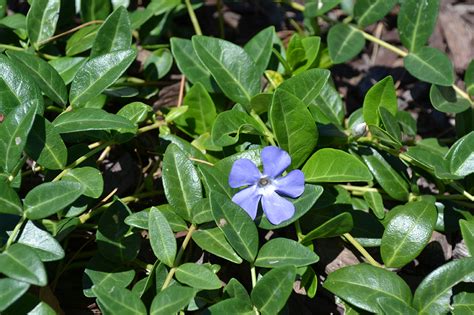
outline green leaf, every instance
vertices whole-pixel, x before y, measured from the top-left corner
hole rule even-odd
[[[65,84],[71,83],[75,75],[80,67],[85,63],[87,59],[83,57],[59,57],[61,58],[54,59],[49,61],[49,64],[56,70],[63,80]]]
[[[62,179],[64,181],[68,181],[75,182],[79,183],[85,188],[84,195],[92,198],[99,198],[103,192],[104,184],[101,172],[97,169],[93,167],[85,166],[87,167],[76,168],[68,170],[66,174]]]
[[[175,120],[176,124],[180,125],[193,134],[200,135],[207,132],[211,132],[213,124],[217,115],[214,103],[203,85],[198,82],[187,92],[185,98],[184,96],[183,104],[188,106],[188,110],[177,119]]]
[[[54,34],[59,16],[61,1],[59,0],[34,0],[28,12],[26,21],[27,25],[28,37],[35,46],[37,50],[39,47],[39,43],[49,38]]]
[[[118,130],[122,129],[129,130],[136,130],[136,126],[129,120],[121,116],[112,114],[100,109],[90,108],[78,108],[73,110],[64,112],[57,117],[52,123],[56,132],[63,134],[77,132],[99,130]]]
[[[217,116],[212,129],[212,140],[216,145],[223,146],[228,146],[236,143],[238,141],[240,133],[261,135],[265,134],[262,128],[254,118],[244,112],[243,112],[234,107],[234,109],[222,112]]]
[[[415,52],[409,53],[404,59],[404,64],[407,71],[418,79],[430,83],[443,86],[449,86],[454,84],[454,72],[452,63],[444,53],[432,47],[421,47]]]
[[[402,136],[401,134],[401,130],[398,121],[395,116],[391,113],[384,107],[380,107],[379,110],[379,115],[381,119],[384,128],[388,135],[396,142],[401,145]]]
[[[360,151],[362,158],[377,181],[388,195],[397,200],[403,201],[408,199],[409,191],[409,185],[405,179],[387,162],[379,152],[372,148],[367,148]]]
[[[381,19],[390,12],[393,7],[397,4],[397,0],[357,0],[354,6],[354,16],[357,21],[359,26],[362,28],[374,23]]]
[[[251,303],[251,302],[250,298],[246,289],[237,279],[233,278],[229,280],[223,291],[224,293],[232,298],[238,298],[239,300]]]
[[[356,265],[341,268],[329,274],[323,285],[325,288],[344,300],[364,310],[375,313],[378,312],[377,300],[385,297],[392,298],[403,304],[411,305],[412,295],[410,288],[397,274],[382,268],[363,263]]]
[[[472,131],[455,142],[449,150],[445,158],[449,161],[449,165],[451,173],[457,176],[466,176],[474,172],[474,131]]]
[[[45,302],[41,301],[29,312],[27,313],[30,315],[53,315],[57,314],[55,310]]]
[[[463,239],[466,246],[471,256],[474,256],[474,221],[468,221],[461,219],[463,220],[459,220],[459,223]]]
[[[298,66],[298,68],[293,71],[293,74],[297,74],[302,73],[309,69],[313,67],[317,67],[319,64],[318,59],[318,53],[320,48],[321,38],[317,36],[309,36],[302,38],[301,43],[305,53],[305,60],[304,64]]]
[[[365,96],[363,106],[363,111],[364,121],[368,124],[379,126],[380,125],[379,110],[382,106],[383,107],[388,110],[392,115],[396,115],[398,107],[397,104],[397,98],[394,84],[392,76],[388,76],[380,81],[370,88]]]
[[[320,238],[326,238],[338,236],[351,231],[354,225],[352,217],[350,213],[346,212],[341,213],[335,215],[333,209],[330,208],[326,211],[319,211],[312,219],[319,222],[319,221],[323,220],[322,224],[318,226],[306,234],[301,241],[302,244],[309,244],[312,240]],[[325,213],[329,211],[331,213]]]
[[[284,81],[280,86],[279,84],[278,90],[284,90],[292,94],[302,101],[303,104],[307,106],[314,101],[325,87],[329,78],[330,72],[325,69],[311,69]]]
[[[291,266],[300,267],[312,264],[317,262],[319,258],[313,251],[297,242],[286,238],[275,238],[264,244],[260,249],[254,266],[268,268],[275,268],[283,266]]]
[[[461,282],[473,282],[474,270],[474,258],[465,258],[452,261],[445,264],[435,270],[425,277],[415,291],[413,302],[413,306],[418,310],[418,314],[422,315],[435,314],[442,314],[447,313],[450,309],[450,300],[453,293],[451,288]]]
[[[47,283],[47,275],[43,264],[32,248],[25,245],[16,243],[12,245],[2,253],[0,255],[0,273],[2,273],[8,277],[38,286],[45,286]]]
[[[351,27],[346,24],[339,23],[332,27],[329,31],[327,40],[328,44],[329,54],[334,64],[342,63],[349,60],[354,57],[364,48],[365,44],[365,40],[361,32],[355,28]]]
[[[232,198],[233,194],[232,190],[228,183],[228,174],[227,174],[212,166],[209,166],[204,164],[200,164],[199,169],[202,174],[202,180],[206,188],[207,194],[209,195],[211,191],[217,191],[223,194],[229,196],[227,197]]]
[[[171,68],[173,64],[173,58],[171,53],[168,49],[164,48],[160,48],[149,55],[144,64],[145,73],[145,77],[149,80],[155,80],[160,79],[167,75]]]
[[[381,244],[381,255],[384,262],[387,267],[402,267],[417,257],[428,243],[434,230],[437,217],[436,207],[431,203],[425,201],[409,202],[405,205],[396,207],[389,212],[390,219],[386,225]]]
[[[310,1],[305,2],[305,8],[304,13],[305,17],[313,18],[314,17],[320,16],[327,12],[336,6],[340,3],[341,3],[341,0],[314,0]]]
[[[34,55],[25,52],[17,51],[8,51],[8,56],[19,66],[24,68],[26,73],[28,73],[35,81],[43,93],[56,103],[63,105],[67,104],[67,91],[66,86],[62,78],[52,66],[42,59]]]
[[[439,111],[446,113],[460,113],[466,110],[470,107],[470,102],[466,99],[462,97],[458,97],[457,93],[455,91],[452,87],[447,87],[435,85],[432,85],[430,91],[430,99],[433,107]]]
[[[380,193],[376,191],[365,191],[363,195],[364,200],[365,200],[374,213],[377,218],[379,219],[383,219],[385,215],[383,201],[382,197]]]
[[[20,298],[28,289],[30,285],[28,283],[8,278],[0,279],[0,311],[3,311]]]
[[[93,25],[89,25],[81,29],[75,33],[70,37],[66,43],[66,51],[65,49],[66,56],[73,56],[83,52],[91,48],[92,47],[100,25],[98,23]]]
[[[474,60],[471,60],[471,61],[468,66],[465,73],[464,79],[466,87],[466,90],[469,95],[474,95]]]
[[[163,185],[165,194],[168,201],[176,210],[179,215],[186,220],[190,221],[192,217],[191,210],[194,205],[202,198],[202,189],[199,176],[192,162],[189,160],[187,155],[175,144],[170,144],[167,148],[163,160]]]
[[[172,268],[174,262],[177,251],[177,246],[175,238],[170,226],[163,214],[156,208],[152,207],[149,214],[149,224],[148,222],[150,243],[154,253],[157,258],[163,263]]]
[[[209,198],[203,198],[197,203],[193,206],[192,211],[192,215],[193,217],[192,222],[199,225],[200,224],[204,223],[213,222],[214,221],[211,210]]]
[[[273,42],[273,38],[275,31],[274,25],[264,29],[258,33],[249,41],[245,44],[244,49],[247,54],[251,57],[255,64],[256,73],[261,75],[267,68],[272,52]]]
[[[100,303],[100,308],[104,313],[122,315],[128,314],[132,315],[133,314],[139,315],[148,314],[145,306],[138,296],[133,293],[127,289],[118,287],[106,288],[99,286],[92,287],[92,291],[95,295]]]
[[[275,268],[266,273],[256,284],[251,293],[251,297],[252,301],[262,315],[273,315],[278,313],[283,308],[293,289],[293,284],[295,280],[296,270],[294,266],[285,266],[283,267]]]
[[[214,315],[223,314],[229,314],[230,310],[232,310],[232,314],[245,315],[251,315],[255,314],[255,310],[253,309],[252,304],[247,301],[243,301],[237,298],[231,298],[219,302],[215,304],[208,308],[209,314],[216,314]]]
[[[67,149],[65,144],[57,131],[49,121],[38,115],[34,119],[34,123],[28,137],[25,150],[29,157],[36,161],[40,165],[47,169],[56,170],[64,169],[67,161]]]
[[[398,300],[394,298],[388,297],[382,297],[377,299],[377,305],[379,309],[376,313],[386,314],[397,315],[395,314],[402,315],[416,315],[417,311],[413,308],[405,303],[403,303]]]
[[[211,208],[214,219],[217,225],[222,231],[224,233],[227,240],[241,257],[249,262],[253,262],[257,254],[258,246],[258,234],[257,229],[254,223],[247,213],[244,210],[234,203],[226,196],[213,190],[210,195]]]
[[[59,243],[51,234],[36,226],[32,221],[28,221],[23,229],[21,234],[17,242],[26,245],[34,250],[42,262],[54,261],[62,259],[65,255],[64,251]]]
[[[23,14],[19,13],[12,13],[14,14],[10,15],[0,18],[0,25],[12,30],[20,39],[25,40],[27,39],[26,20],[26,18]],[[5,2],[7,0],[1,0],[0,2],[3,1]]]
[[[436,24],[439,7],[439,0],[428,0],[424,1],[412,0],[407,0],[402,3],[398,16],[397,21],[398,30],[402,44],[411,52],[413,52],[425,45],[432,33]]]
[[[182,283],[186,284],[194,288],[206,290],[210,290],[219,289],[222,285],[219,279],[211,269],[205,266],[194,263],[186,263],[179,266],[176,270],[175,276],[178,281]]]
[[[220,90],[212,77],[209,71],[200,60],[193,47],[191,40],[173,37],[170,41],[172,53],[180,72],[184,74],[189,81],[195,84],[199,82],[205,87],[208,92],[216,92]]]
[[[26,217],[32,220],[36,220],[44,218],[56,213],[72,203],[84,192],[85,188],[79,183],[63,181],[59,182],[45,182],[35,187],[28,192],[24,200],[25,213]]]
[[[153,300],[150,311],[150,315],[163,315],[174,314],[179,312],[191,302],[196,293],[195,289],[178,285],[174,285],[169,287],[157,294]]]
[[[113,261],[124,262],[129,262],[136,258],[137,255],[140,248],[141,238],[139,234],[132,231],[132,230],[124,221],[127,216],[131,214],[130,210],[118,197],[105,211],[100,218],[96,235],[96,239],[99,251],[99,253],[108,259]]]
[[[98,20],[105,20],[109,14],[111,7],[110,0],[91,0],[87,1],[81,1],[80,9],[80,13],[82,18],[85,22],[89,21]]]
[[[302,171],[305,175],[305,181],[310,182],[363,182],[372,180],[373,178],[367,167],[359,160],[350,154],[340,150],[329,148],[319,149],[315,154],[313,154],[303,167]]]
[[[278,89],[274,94],[271,107],[269,112],[273,130],[280,147],[285,150],[290,154],[293,168],[299,167],[308,157],[316,146],[318,135],[317,129],[311,114],[306,107],[304,103],[295,96],[284,90]]]
[[[332,84],[328,83],[323,86],[323,87],[320,93],[315,100],[310,103],[308,107],[316,122],[323,124],[333,124],[336,126],[341,126],[345,116],[345,111],[344,104],[337,90],[333,86]]]
[[[226,96],[232,100],[240,103],[244,105],[249,105],[252,97],[260,92],[260,77],[255,67],[255,63],[247,53],[240,47],[234,44],[224,40],[203,36],[193,36],[192,41],[194,49],[200,60],[204,64],[215,79],[217,83]]]
[[[108,17],[100,27],[95,38],[92,48],[90,57],[93,58],[105,54],[116,51],[130,49],[132,38],[132,31],[129,16],[127,10],[123,7],[119,7],[111,14]]]
[[[0,194],[0,213],[6,214],[21,215],[23,211],[21,202],[16,192],[4,181],[0,179],[0,190],[3,194]]]
[[[242,259],[238,256],[231,246],[227,241],[223,232],[218,228],[213,228],[209,229],[201,229],[194,232],[192,236],[193,241],[203,250],[220,257],[232,262],[238,264],[242,263]]]
[[[457,294],[456,294],[453,299],[452,310],[452,314],[455,315],[459,315],[470,314],[474,312],[474,293],[462,292]]]
[[[132,123],[137,124],[138,124],[145,121],[149,115],[153,112],[153,108],[150,106],[141,102],[133,102],[126,105],[120,109],[117,113],[117,115],[124,117],[131,121]]]
[[[94,98],[111,85],[125,72],[136,56],[136,51],[132,49],[125,50],[120,50],[101,55],[86,62],[77,72],[72,83],[69,98],[70,102],[73,107],[77,107],[83,105],[88,101]]]

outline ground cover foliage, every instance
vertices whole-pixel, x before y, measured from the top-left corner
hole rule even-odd
[[[0,313],[5,314],[45,314],[99,312],[106,314],[335,314],[470,314],[474,308],[474,217],[474,175],[474,62],[454,66],[446,52],[431,46],[429,40],[439,23],[440,0],[327,0],[299,2],[275,2],[160,0],[144,1],[110,0],[44,0],[0,1]],[[395,69],[386,67],[356,86],[348,84],[353,70],[370,51],[394,56]],[[396,36],[384,41],[379,30],[385,26]],[[445,31],[449,46],[458,34]]]

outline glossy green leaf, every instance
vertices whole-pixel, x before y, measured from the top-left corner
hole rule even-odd
[[[459,220],[459,223],[463,239],[466,246],[471,256],[474,256],[474,221]]]
[[[0,180],[0,190],[3,194],[0,194],[0,213],[6,214],[21,215],[23,211],[21,202],[16,192],[4,181]]]
[[[170,43],[173,56],[179,69],[186,77],[189,81],[195,84],[199,82],[205,87],[208,92],[215,92],[219,90],[216,83],[212,77],[209,71],[200,60],[193,47],[191,40],[178,38],[171,38]]]
[[[201,224],[205,223],[212,222],[214,221],[210,205],[210,202],[208,198],[204,198],[194,205],[192,209],[193,220],[192,222],[196,224]]]
[[[214,219],[217,225],[223,232],[227,240],[238,254],[244,259],[250,262],[253,262],[257,254],[258,246],[258,233],[255,224],[244,210],[230,200],[230,198],[216,191],[212,191],[210,195],[211,208]]]
[[[389,111],[392,115],[396,115],[398,107],[397,104],[397,98],[394,84],[392,76],[388,76],[380,81],[370,88],[365,96],[363,106],[363,113],[364,121],[368,124],[379,126],[380,124],[379,110],[382,106]]]
[[[225,259],[234,263],[238,264],[242,263],[242,259],[238,256],[231,246],[227,241],[223,232],[218,228],[214,228],[210,229],[200,229],[193,233],[192,238],[195,243],[205,251]]]
[[[99,286],[92,287],[92,291],[95,295],[100,303],[99,305],[104,313],[122,315],[128,314],[132,315],[133,314],[140,315],[147,314],[146,307],[137,295],[126,289],[118,287],[106,288]]]
[[[125,262],[132,261],[137,255],[140,248],[141,238],[138,233],[134,233],[130,227],[124,222],[125,218],[132,212],[130,210],[118,197],[105,211],[100,218],[96,235],[96,239],[99,251],[100,254],[110,260],[120,262]]]
[[[51,234],[36,226],[32,221],[28,221],[23,229],[21,234],[17,242],[26,245],[34,250],[42,262],[54,261],[62,259],[65,255],[64,251],[59,243]]]
[[[234,44],[224,40],[203,36],[194,36],[192,39],[193,46],[196,53],[201,61],[208,69],[225,95],[234,101],[248,106],[252,97],[260,92],[260,76],[251,57],[240,47]]]
[[[86,166],[86,167],[75,168],[67,171],[62,180],[80,183],[85,189],[83,195],[94,198],[99,198],[103,192],[104,184],[101,172],[97,169],[93,167]]]
[[[34,123],[28,137],[25,150],[29,157],[36,161],[40,165],[47,169],[58,170],[62,169],[65,167],[67,160],[67,149],[65,144],[57,131],[49,121],[38,115],[34,119]]]
[[[425,45],[434,30],[438,14],[440,0],[428,0],[424,1],[412,0],[407,0],[402,3],[397,21],[398,30],[402,44],[411,52],[413,52]]]
[[[61,58],[54,59],[49,61],[49,64],[56,70],[63,80],[65,84],[71,83],[76,73],[81,66],[85,63],[87,59],[83,57],[59,57]]]
[[[111,14],[109,16],[100,27],[95,38],[91,51],[91,58],[97,57],[101,55],[116,51],[129,49],[132,41],[132,33],[129,16],[127,11],[124,7],[120,7]]]
[[[208,290],[218,289],[222,286],[221,282],[211,269],[205,266],[194,263],[186,263],[179,266],[176,270],[175,276],[179,282],[186,284],[194,288]]]
[[[416,121],[412,115],[409,112],[405,111],[398,111],[396,115],[399,124],[401,125],[403,133],[412,137],[416,136],[417,132],[417,126]]]
[[[471,60],[471,61],[468,66],[465,73],[464,79],[466,86],[466,90],[469,95],[474,95],[474,60]]]
[[[387,267],[402,267],[417,257],[429,241],[434,230],[437,216],[437,212],[434,204],[423,201],[409,202],[405,205],[396,207],[390,211],[390,219],[386,225],[381,244],[381,255],[384,262]]]
[[[149,214],[149,224],[148,222],[150,243],[154,253],[157,258],[163,263],[172,268],[174,262],[177,250],[177,246],[175,238],[170,226],[163,214],[156,208],[152,207]]]
[[[379,310],[377,313],[396,315],[414,315],[418,314],[416,310],[410,306],[394,298],[388,297],[381,297],[377,299],[377,302]]]
[[[29,288],[29,284],[25,282],[12,279],[8,278],[0,279],[0,311],[4,311],[6,309],[23,295]]]
[[[378,311],[377,299],[386,297],[396,299],[401,303],[409,306],[411,304],[412,294],[410,289],[403,279],[395,273],[384,269],[363,263],[357,265],[344,267],[329,274],[323,285],[325,288],[344,300],[364,310],[374,313]]]
[[[217,191],[223,194],[229,196],[227,197],[232,198],[233,194],[232,190],[228,182],[228,174],[222,172],[218,169],[212,166],[209,166],[204,164],[200,164],[199,169],[202,175],[202,180],[206,189],[208,196],[211,191]]]
[[[60,0],[34,0],[28,12],[26,21],[28,34],[30,41],[38,48],[41,42],[53,36],[56,28],[57,21],[58,21],[61,2]]]
[[[418,314],[422,315],[447,313],[450,309],[450,300],[453,293],[452,291],[452,287],[461,282],[473,282],[474,270],[474,258],[465,258],[449,262],[436,269],[423,279],[423,280],[417,288],[414,295],[413,306],[418,310]]]
[[[16,243],[12,245],[2,253],[0,255],[0,273],[2,273],[8,277],[38,286],[45,286],[47,283],[47,275],[43,264],[33,249],[25,245]]]
[[[67,91],[66,86],[62,78],[52,66],[42,59],[26,52],[14,51],[8,51],[8,56],[21,67],[24,67],[25,71],[33,78],[43,93],[56,103],[63,105],[67,104]]]
[[[323,124],[333,124],[336,126],[341,126],[345,116],[345,111],[344,104],[338,92],[330,83],[326,83],[323,87],[316,99],[311,102],[308,107],[316,122]]]
[[[105,20],[109,14],[111,9],[111,5],[110,0],[90,0],[86,1],[81,1],[80,9],[80,13],[83,20],[86,21],[101,20]]]
[[[357,0],[354,6],[354,16],[358,23],[359,27],[365,27],[376,22],[381,19],[390,12],[397,2],[397,0]]]
[[[304,105],[308,106],[312,102],[314,101],[325,87],[327,82],[329,78],[330,72],[325,69],[310,69],[283,82],[278,88],[278,90],[284,90],[292,94],[302,101]]]
[[[269,241],[262,246],[255,261],[255,267],[274,268],[282,266],[291,266],[300,267],[312,264],[317,262],[319,258],[313,251],[297,242],[286,238],[276,238]]]
[[[112,114],[100,109],[90,108],[78,108],[73,110],[64,112],[55,119],[52,123],[56,132],[63,134],[77,132],[99,130],[117,130],[121,129],[128,130],[136,130],[136,126],[129,120],[121,116]]]
[[[264,132],[262,128],[255,119],[244,112],[243,112],[235,108],[234,109],[223,112],[217,116],[212,129],[212,140],[216,145],[223,146],[228,146],[237,142],[241,133],[250,134],[263,135]]]
[[[167,75],[171,68],[173,64],[173,58],[171,52],[166,48],[160,48],[149,55],[144,64],[145,73],[145,77],[151,80],[155,80],[160,79]]]
[[[228,281],[228,282],[223,291],[224,293],[232,298],[237,298],[242,301],[245,301],[251,303],[250,297],[246,289],[237,279],[233,278]]]
[[[182,126],[187,130],[193,134],[200,135],[206,132],[211,132],[213,124],[217,115],[214,103],[203,85],[198,82],[187,92],[185,98],[184,96],[183,104],[188,106],[188,110],[177,119],[175,121],[178,125]]]
[[[69,98],[70,102],[73,107],[77,107],[83,105],[88,101],[98,95],[104,90],[111,85],[125,72],[136,56],[136,51],[131,49],[119,50],[105,54],[87,61],[77,72],[72,83]]]
[[[401,144],[402,137],[401,132],[401,130],[399,124],[395,116],[391,113],[384,107],[380,107],[379,110],[379,115],[384,129],[387,133],[393,140],[399,144]]]
[[[275,268],[266,273],[256,284],[251,293],[251,297],[252,301],[262,315],[271,315],[276,314],[283,308],[293,289],[293,284],[295,280],[296,270],[294,266],[285,266],[283,267]]]
[[[462,292],[457,294],[453,297],[452,312],[453,315],[459,315],[470,314],[474,312],[474,293],[466,292]]]
[[[304,13],[305,17],[313,17],[320,16],[327,12],[343,1],[339,0],[311,0],[313,1],[309,1],[305,2],[305,9]]]
[[[117,115],[124,117],[131,121],[132,123],[137,124],[145,121],[149,115],[153,112],[153,108],[150,106],[144,103],[140,102],[133,102],[126,105],[120,109],[117,113]]]
[[[297,69],[293,70],[293,74],[300,74],[313,67],[317,67],[319,65],[318,56],[319,50],[320,48],[321,38],[317,36],[309,36],[302,38],[301,43],[305,53],[305,57],[303,65],[298,65]]]
[[[269,114],[272,125],[273,131],[280,147],[290,154],[293,168],[299,167],[308,157],[316,146],[318,135],[316,126],[309,111],[306,107],[304,103],[295,96],[284,90],[279,89],[275,92]]]
[[[53,315],[57,314],[55,310],[45,302],[41,301],[29,312],[27,313],[30,315]]]
[[[383,201],[382,197],[380,193],[376,191],[365,191],[363,195],[364,200],[365,200],[378,219],[383,219],[385,215]]]
[[[244,49],[247,54],[251,57],[255,64],[257,74],[262,74],[267,68],[272,52],[273,42],[273,38],[275,31],[274,25],[264,29],[258,33],[249,41],[245,44]]]
[[[342,63],[349,60],[354,57],[362,50],[365,45],[365,40],[361,32],[355,28],[351,27],[346,24],[339,23],[332,27],[329,31],[327,40],[328,42],[329,54],[334,64]]]
[[[100,25],[98,24],[92,24],[94,25],[89,25],[81,29],[72,35],[68,40],[66,44],[66,51],[65,49],[66,56],[73,56],[88,50],[92,47]]]
[[[421,47],[415,52],[409,53],[404,59],[404,66],[409,73],[420,80],[434,84],[444,86],[449,86],[454,84],[454,73],[453,66],[447,55],[435,48],[429,47]]]
[[[301,243],[305,244],[309,244],[312,240],[320,238],[326,238],[338,236],[351,231],[354,225],[352,217],[350,213],[346,212],[341,213],[335,215],[330,208],[331,213],[329,214],[320,210],[318,213],[319,218],[313,218],[319,221],[324,220],[324,222],[306,234],[302,239]]]
[[[450,170],[452,174],[459,176],[466,176],[474,172],[474,131],[472,131],[454,143],[447,153],[446,158],[449,162]]]
[[[165,194],[168,201],[176,210],[179,215],[186,220],[190,221],[192,216],[191,211],[192,207],[202,198],[202,189],[199,176],[192,162],[189,160],[187,155],[175,144],[170,144],[165,153],[163,160],[163,185]]]
[[[176,285],[172,285],[174,286],[169,287],[157,294],[153,300],[150,311],[150,315],[164,315],[173,314],[177,313],[190,303],[196,293],[196,290],[192,288]]]
[[[28,219],[35,220],[45,218],[60,211],[73,202],[84,192],[85,188],[79,183],[63,181],[59,182],[46,182],[37,186],[28,192],[24,200],[25,214]]]
[[[439,111],[447,113],[459,113],[464,111],[470,107],[470,102],[466,99],[462,97],[458,97],[455,91],[452,87],[447,87],[435,85],[432,85],[430,91],[430,99],[433,107]]]
[[[369,170],[360,160],[346,152],[340,150],[329,148],[319,149],[315,154],[313,154],[303,167],[302,171],[305,175],[305,180],[308,182],[360,182],[369,181],[373,179],[372,175]]]
[[[243,301],[237,298],[231,298],[219,302],[215,304],[208,308],[208,313],[217,315],[220,314],[229,314],[230,310],[232,310],[232,314],[245,315],[251,315],[255,314],[255,310],[253,308],[252,304],[247,301]]]
[[[368,148],[360,151],[362,158],[377,181],[387,194],[393,198],[399,200],[407,200],[409,193],[409,185],[407,181],[386,161],[382,155],[372,148]]]

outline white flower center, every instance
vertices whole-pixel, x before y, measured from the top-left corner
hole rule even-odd
[[[260,178],[257,183],[257,193],[260,195],[269,195],[273,193],[276,189],[276,188],[273,184],[273,179],[270,177],[264,176]]]

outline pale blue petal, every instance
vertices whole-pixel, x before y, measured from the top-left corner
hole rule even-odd
[[[274,178],[282,174],[285,170],[291,163],[291,159],[288,153],[281,149],[274,146],[267,146],[262,150],[261,155],[262,162],[263,166],[263,171],[265,175],[270,176]]]
[[[262,176],[260,172],[256,166],[251,160],[247,159],[239,159],[234,162],[231,171],[229,175],[229,184],[232,188],[236,188],[244,186],[256,184],[261,177]]]
[[[302,171],[298,170],[293,170],[285,176],[275,179],[272,184],[276,186],[276,192],[284,195],[289,197],[296,198],[300,196],[304,191],[305,187],[304,186],[304,175]]]
[[[256,186],[251,186],[240,191],[233,196],[232,201],[237,204],[247,212],[252,219],[255,219],[257,212],[258,205],[261,197],[257,192]]]
[[[294,205],[291,202],[280,196],[276,192],[270,193],[272,194],[262,196],[262,204],[263,210],[266,216],[270,223],[277,225],[284,221],[288,220],[294,215],[295,211]]]

